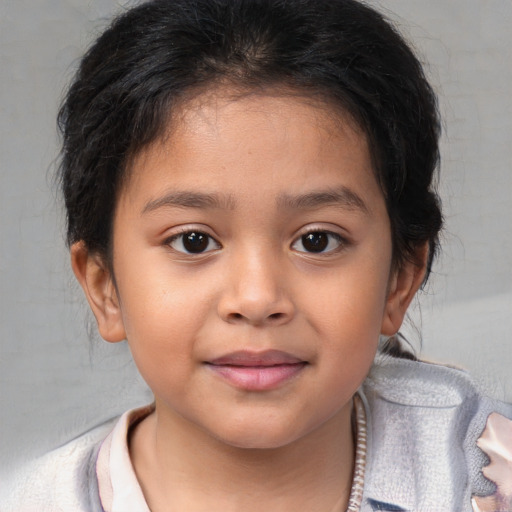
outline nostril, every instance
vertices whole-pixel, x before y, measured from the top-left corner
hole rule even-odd
[[[277,321],[282,320],[286,315],[283,313],[279,312],[268,315],[266,318],[270,321]],[[232,321],[240,321],[246,319],[246,318],[243,314],[234,312],[229,314],[229,319]]]

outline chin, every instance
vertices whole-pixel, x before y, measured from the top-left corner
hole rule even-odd
[[[278,449],[293,443],[307,434],[289,427],[294,423],[286,421],[282,423],[269,421],[260,423],[260,425],[255,422],[247,422],[243,421],[236,424],[231,424],[229,429],[219,432],[215,436],[218,440],[227,445],[237,448],[251,450],[267,450]]]
[[[258,434],[236,436],[228,438],[219,438],[220,441],[234,448],[249,450],[273,450],[278,449],[293,443],[297,438],[292,436],[286,437],[276,437],[274,432],[268,435],[268,436],[263,433]]]

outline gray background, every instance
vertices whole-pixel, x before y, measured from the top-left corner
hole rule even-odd
[[[0,472],[8,472],[13,465],[58,445],[87,428],[151,397],[137,375],[124,344],[110,345],[88,337],[87,326],[91,319],[70,271],[63,239],[63,218],[51,178],[58,149],[54,117],[63,91],[75,68],[76,61],[91,39],[101,31],[111,14],[129,3],[109,0],[0,0],[0,300]],[[422,330],[422,357],[466,367],[495,395],[512,400],[512,352],[509,339],[512,328],[512,1],[506,0],[382,0],[374,3],[394,18],[428,64],[427,71],[440,97],[445,127],[441,186],[446,218],[443,254],[436,267],[432,282],[412,309],[412,323],[406,329],[412,339],[420,340],[415,328]]]

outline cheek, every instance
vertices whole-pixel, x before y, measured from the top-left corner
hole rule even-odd
[[[121,312],[129,346],[136,364],[150,386],[153,376],[167,374],[167,378],[176,377],[193,363],[193,355],[196,337],[208,317],[208,306],[211,302],[211,291],[176,276],[166,276],[164,272],[157,272],[155,266],[147,265],[148,270],[139,269],[136,274],[130,274],[128,268],[120,268],[119,271],[125,273],[118,279],[124,286],[120,289],[121,303]],[[126,279],[126,275],[136,275],[137,279]]]
[[[341,334],[346,333],[343,337],[352,337],[358,333],[357,339],[365,335],[371,336],[380,333],[380,328],[385,308],[388,283],[388,272],[386,266],[373,267],[369,265],[360,265],[356,262],[338,271],[316,276],[309,282],[305,281],[300,294],[305,310],[310,312],[312,321],[317,322],[317,329],[330,331]]]
[[[141,257],[123,258],[116,268],[116,279],[120,286],[119,292],[122,299],[121,308],[124,323],[129,337],[140,337],[145,331],[157,334],[160,330],[167,337],[179,332],[193,328],[197,320],[195,318],[203,309],[205,297],[211,292],[190,276],[194,275],[186,268],[182,270],[173,267],[166,256],[165,252],[158,250],[141,251]]]
[[[322,366],[331,380],[330,384],[338,389],[350,389],[355,391],[366,375],[373,361],[378,344],[385,307],[388,278],[387,265],[359,265],[355,263],[346,267],[340,272],[331,274],[323,280],[316,279],[319,286],[310,289],[309,293],[302,292],[304,309],[309,311],[308,322],[318,334],[319,346],[317,351]]]

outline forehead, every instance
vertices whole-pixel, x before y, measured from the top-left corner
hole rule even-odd
[[[241,93],[217,90],[206,94],[199,94],[175,109],[163,136],[137,154],[129,165],[129,178],[121,194],[134,200],[144,190],[147,195],[159,196],[165,188],[200,188],[206,191],[222,192],[236,200],[252,188],[275,195],[304,191],[304,187],[312,189],[338,185],[354,187],[375,192],[376,184],[366,137],[351,116],[330,104],[300,95],[284,94],[280,91]],[[236,187],[237,182],[244,186]]]
[[[252,90],[240,89],[226,86],[226,88],[216,87],[204,93],[195,95],[180,104],[174,111],[163,136],[158,142],[172,145],[173,141],[181,142],[180,137],[198,128],[202,134],[220,138],[225,134],[231,135],[231,130],[238,132],[239,138],[249,134],[263,136],[270,130],[287,137],[293,133],[293,128],[299,126],[302,131],[316,131],[317,136],[311,141],[327,143],[333,134],[353,137],[353,143],[366,143],[366,136],[352,116],[333,101],[322,99],[317,95],[307,95],[300,91],[282,87],[278,87]]]

